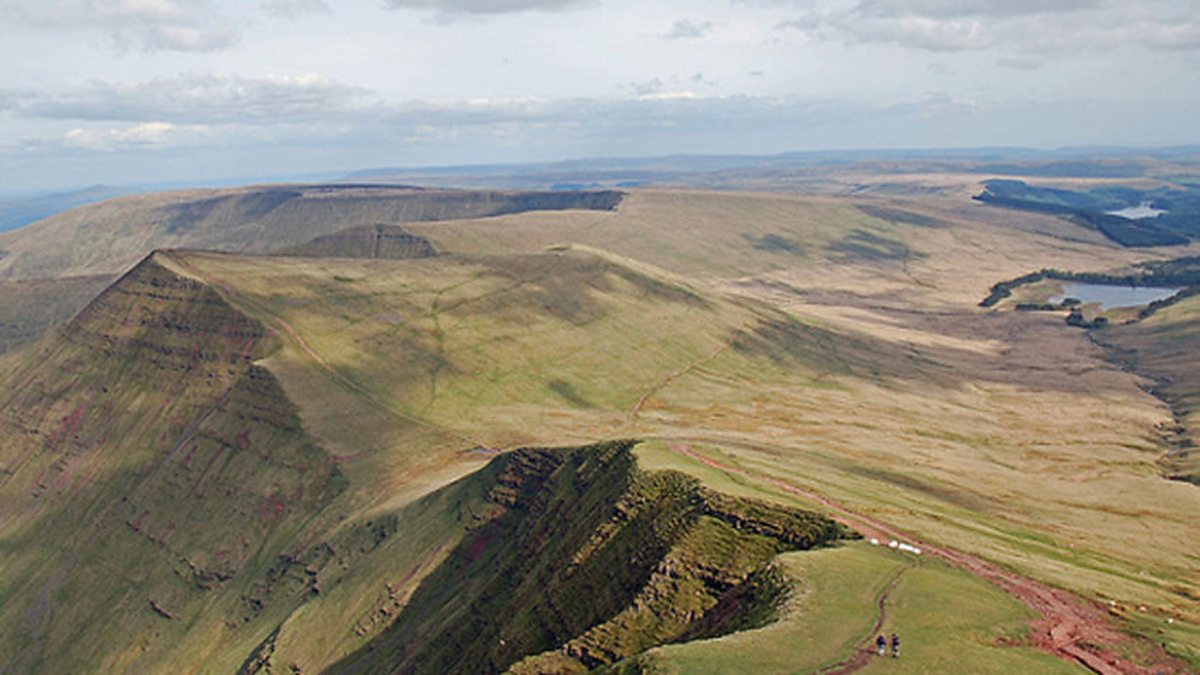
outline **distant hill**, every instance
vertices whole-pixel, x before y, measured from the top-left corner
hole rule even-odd
[[[1111,185],[1086,191],[1079,191],[1031,185],[1019,180],[992,179],[985,182],[985,190],[974,199],[993,205],[1036,212],[1060,215],[1081,226],[1098,230],[1111,240],[1127,247],[1178,246],[1200,237],[1200,189],[1185,183],[1151,190],[1137,189],[1124,185]],[[1134,219],[1121,215],[1119,210],[1140,205],[1161,207],[1161,211],[1152,217]]]
[[[0,202],[0,232],[12,230],[76,207],[121,196],[138,191],[128,188],[97,185],[82,190],[44,195],[11,198]]]
[[[797,189],[829,191],[835,185],[853,188],[859,176],[881,177],[923,173],[932,174],[997,175],[1085,179],[1154,177],[1165,174],[1196,174],[1200,148],[1192,146],[1167,148],[1068,148],[1048,150],[1021,148],[893,149],[787,152],[771,155],[678,155],[654,157],[622,157],[579,159],[546,163],[410,167],[379,167],[353,172],[340,179],[344,182],[374,182],[456,187],[527,189],[618,188],[653,186],[687,186],[729,189]]]
[[[283,250],[281,254],[304,257],[390,258],[397,259],[431,257],[437,255],[436,249],[428,239],[411,234],[398,225],[375,225],[352,227],[327,235],[321,235],[306,243]]]
[[[302,244],[315,238],[356,226],[500,215],[533,210],[614,209],[621,200],[620,193],[610,191],[590,192],[541,192],[469,191],[349,184],[250,187],[233,189],[180,191],[126,197],[77,208],[0,236],[0,279],[21,279],[119,273],[155,248],[191,248],[266,254]]]

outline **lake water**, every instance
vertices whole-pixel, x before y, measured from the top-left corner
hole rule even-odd
[[[1078,283],[1067,283],[1063,285],[1064,293],[1049,299],[1056,304],[1066,298],[1076,298],[1085,303],[1098,303],[1102,310],[1145,305],[1155,301],[1169,298],[1179,292],[1181,288],[1167,287],[1156,287]]]
[[[1135,220],[1140,219],[1153,218],[1167,211],[1154,208],[1147,202],[1142,202],[1141,204],[1124,208],[1119,210],[1107,211],[1106,214],[1113,215]]]

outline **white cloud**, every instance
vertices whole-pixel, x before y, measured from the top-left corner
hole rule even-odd
[[[629,87],[636,96],[643,97],[659,94],[666,86],[664,82],[658,76],[644,81],[631,83]]]
[[[204,76],[184,76],[133,83],[98,82],[57,95],[46,95],[26,100],[20,108],[26,115],[52,119],[142,121],[170,120],[175,123],[236,122],[270,124],[278,122],[333,117],[347,109],[352,102],[365,94],[364,90],[311,74],[300,74],[259,78]]]
[[[267,14],[278,17],[290,19],[295,19],[301,15],[309,13],[316,14],[330,14],[331,10],[323,0],[265,0],[259,5]]]
[[[76,128],[67,132],[61,142],[66,148],[92,151],[109,151],[132,148],[160,147],[166,145],[177,129],[174,125],[163,122],[150,122],[129,127],[100,129]]]
[[[705,21],[700,23],[696,23],[685,19],[676,20],[668,31],[662,35],[663,39],[673,40],[701,39],[711,32],[713,25],[711,21]]]
[[[1200,0],[1145,0],[1138,2],[1118,2],[1114,0],[855,0],[802,11],[798,16],[779,24],[777,28],[797,30],[815,38],[853,43],[883,43],[936,52],[977,51],[995,49],[1013,54],[1005,65],[1019,67],[1050,55],[1064,55],[1134,44],[1153,49],[1200,49]]]
[[[996,60],[997,64],[1009,68],[1017,70],[1036,70],[1046,65],[1046,60],[1036,57],[1014,56],[1009,57],[1001,57]]]
[[[115,48],[122,50],[205,52],[227,48],[238,40],[238,32],[233,25],[216,11],[208,0],[5,0],[0,6],[11,15],[37,27],[52,29],[98,30],[106,33]]]
[[[385,0],[386,6],[393,9],[410,9],[433,10],[439,14],[445,16],[468,14],[500,14],[529,11],[560,11],[591,4],[592,0]]]

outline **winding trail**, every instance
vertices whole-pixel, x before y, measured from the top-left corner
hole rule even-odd
[[[627,425],[632,424],[641,412],[650,398],[664,389],[676,380],[714,360],[733,345],[733,337],[718,346],[710,353],[664,376],[658,383],[647,389],[632,408],[627,412]]]
[[[991,582],[1041,615],[1032,624],[1031,642],[1038,648],[1102,675],[1145,675],[1188,672],[1178,664],[1167,661],[1146,667],[1133,663],[1103,646],[1127,643],[1132,639],[1119,630],[1099,607],[1071,593],[1028,578],[970,554],[921,542],[882,521],[854,512],[826,497],[775,478],[724,463],[701,454],[682,443],[667,443],[672,450],[723,472],[770,484],[786,492],[818,503],[829,509],[833,518],[868,537],[909,542],[921,548],[923,552]]]
[[[911,569],[910,565],[898,570],[878,599],[879,614],[872,628],[864,639],[857,644],[851,657],[840,663],[820,671],[824,675],[847,675],[855,672],[866,666],[872,658],[876,658],[873,639],[882,629],[887,617],[886,605],[904,573]]]

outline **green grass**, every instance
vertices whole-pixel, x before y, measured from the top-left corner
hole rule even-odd
[[[883,632],[898,632],[902,638],[902,658],[877,660],[873,656],[864,672],[1069,673],[1081,670],[1033,648],[1009,645],[1019,641],[1031,612],[990,584],[933,560],[916,558],[862,541],[827,550],[780,556],[783,567],[797,582],[796,597],[782,621],[767,627],[715,639],[654,649],[639,661],[650,673],[785,673],[814,672],[848,660],[855,650],[867,648],[878,613],[879,597],[896,581],[887,602]]]

